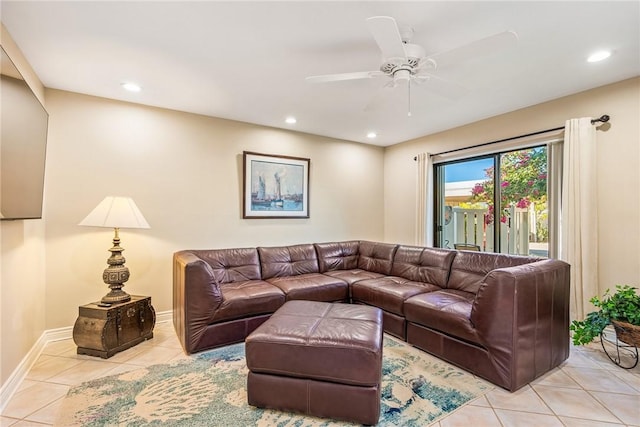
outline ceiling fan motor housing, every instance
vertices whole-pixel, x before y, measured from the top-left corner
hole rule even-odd
[[[403,45],[406,56],[405,58],[387,58],[379,69],[383,72],[390,75],[405,74],[398,71],[408,70],[410,74],[415,74],[420,62],[425,56],[425,51],[421,46],[409,43],[403,43]]]

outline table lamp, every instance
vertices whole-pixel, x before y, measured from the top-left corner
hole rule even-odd
[[[124,264],[126,259],[121,255],[124,250],[120,245],[119,228],[132,228],[149,229],[149,225],[133,200],[128,197],[118,197],[108,196],[81,221],[78,225],[114,228],[115,234],[113,241],[113,247],[109,250],[111,254],[107,261],[108,266],[103,273],[103,281],[109,285],[110,292],[101,299],[102,304],[112,304],[125,302],[131,299],[130,295],[123,291],[124,284],[130,277],[129,269]]]

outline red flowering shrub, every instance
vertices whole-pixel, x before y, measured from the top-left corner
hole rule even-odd
[[[542,212],[546,210],[547,191],[547,160],[546,149],[535,148],[506,153],[501,156],[500,175],[500,196],[501,204],[500,221],[504,223],[508,220],[510,207],[514,206],[518,208],[525,209],[533,204],[537,212]],[[485,218],[485,224],[493,223],[495,216],[495,209],[493,205],[494,193],[494,166],[485,170],[486,180],[475,185],[472,189],[471,202],[484,202],[488,204],[488,212]],[[546,238],[546,224],[539,224],[538,228],[543,235],[542,239]]]

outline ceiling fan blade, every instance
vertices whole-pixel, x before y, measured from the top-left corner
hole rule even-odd
[[[369,28],[381,51],[384,59],[401,58],[406,58],[406,54],[400,33],[398,27],[394,18],[386,16],[376,16],[366,19]]]
[[[517,44],[518,38],[517,34],[512,31],[506,31],[484,38],[480,39],[454,49],[429,56],[421,61],[421,65],[429,61],[434,61],[437,67],[446,66],[455,63],[480,57],[489,55],[504,50]]]
[[[432,92],[450,100],[458,100],[469,92],[469,90],[463,86],[449,80],[427,73],[421,73],[414,76],[413,81]]]
[[[321,75],[306,77],[306,81],[317,83],[350,80],[362,79],[378,77],[378,76],[385,75],[382,71],[366,71],[364,72],[357,72],[325,75]]]

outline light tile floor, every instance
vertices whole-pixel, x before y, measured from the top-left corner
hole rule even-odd
[[[433,427],[476,426],[531,427],[558,426],[575,427],[640,426],[640,366],[628,371],[611,363],[598,344],[593,344],[587,347],[571,347],[571,357],[562,365],[514,393],[497,388],[436,423]],[[49,343],[5,409],[0,417],[0,427],[53,425],[56,413],[70,386],[85,381],[107,375],[111,375],[158,363],[164,363],[186,357],[183,353],[170,321],[156,324],[153,338],[106,360],[76,354],[76,347],[71,339]]]

